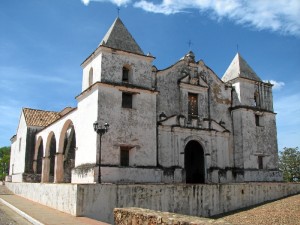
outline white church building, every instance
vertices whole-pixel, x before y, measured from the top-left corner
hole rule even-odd
[[[154,56],[144,54],[118,16],[97,48],[82,64],[82,91],[77,97],[77,108],[68,107],[59,112],[53,112],[23,107],[16,133],[11,139],[11,155],[9,180],[13,182],[74,183],[221,183],[259,181],[282,181],[282,176],[278,168],[278,156],[276,118],[273,108],[272,85],[261,80],[238,52],[221,79],[201,60],[197,62],[194,54],[190,51],[177,62],[166,69],[160,70],[153,65]]]

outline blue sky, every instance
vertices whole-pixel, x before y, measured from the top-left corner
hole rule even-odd
[[[120,17],[145,53],[151,52],[156,58],[153,64],[162,69],[174,63],[189,51],[188,41],[192,42],[191,48],[194,52],[197,60],[202,59],[221,78],[237,51],[237,45],[241,55],[263,80],[271,80],[275,84],[273,90],[275,112],[277,113],[277,123],[279,151],[284,147],[300,147],[300,0],[254,0],[250,1],[240,0],[187,0],[183,1],[175,0],[140,0],[136,1],[124,0],[10,0],[11,1],[0,1],[0,86],[1,90],[0,101],[0,147],[10,145],[10,138],[15,134],[22,107],[36,108],[45,110],[58,111],[67,106],[76,106],[75,96],[79,94],[81,90],[82,69],[80,65],[86,57],[95,50],[117,15],[117,7],[120,7]]]

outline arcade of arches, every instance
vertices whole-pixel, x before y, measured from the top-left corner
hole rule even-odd
[[[59,140],[57,138],[53,132],[49,133],[46,145],[40,136],[37,142],[37,146],[34,159],[33,166],[33,170],[36,175],[41,177],[41,182],[69,183],[71,183],[71,172],[75,165],[76,134],[73,123],[71,121],[67,121],[63,127],[60,135]],[[57,140],[58,141],[58,150],[57,147]]]

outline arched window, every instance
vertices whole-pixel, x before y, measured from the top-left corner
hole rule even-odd
[[[89,75],[88,80],[89,78],[88,83],[90,87],[93,83],[93,68],[90,68],[89,73]]]
[[[254,106],[258,107],[259,105],[259,93],[256,91],[254,94]]]
[[[129,82],[129,75],[130,71],[127,67],[123,67],[122,74],[122,82]]]

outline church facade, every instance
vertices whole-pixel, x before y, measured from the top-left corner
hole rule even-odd
[[[26,108],[22,110],[16,135],[12,136],[10,172],[9,179],[13,182],[95,183],[221,183],[259,181],[282,181],[282,176],[278,168],[278,154],[276,124],[276,115],[273,108],[272,85],[261,80],[238,52],[221,80],[203,61],[196,61],[194,53],[190,51],[181,59],[173,65],[163,70],[158,70],[153,64],[154,57],[144,53],[119,18],[117,18],[97,48],[82,64],[83,71],[81,92],[76,98],[78,107],[74,108],[67,107],[60,112],[52,112]],[[99,126],[95,131],[93,125],[96,120]]]

